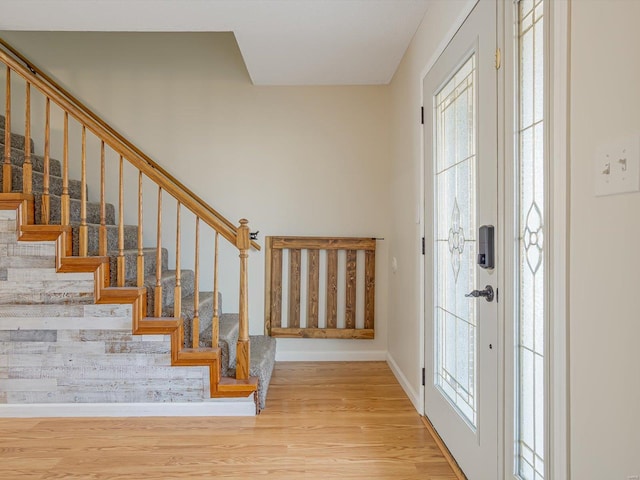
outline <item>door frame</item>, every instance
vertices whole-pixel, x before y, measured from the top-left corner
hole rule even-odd
[[[570,461],[569,438],[570,425],[569,329],[569,255],[570,225],[569,205],[570,185],[569,156],[570,45],[571,25],[571,0],[550,1],[548,59],[549,73],[554,80],[550,85],[549,151],[552,159],[549,188],[551,192],[549,236],[553,249],[551,256],[552,273],[549,277],[551,298],[550,314],[553,319],[549,334],[550,371],[549,376],[549,451],[550,478],[570,479]],[[504,173],[505,161],[505,101],[506,97],[505,66],[506,54],[511,51],[506,44],[507,36],[505,32],[510,32],[511,26],[506,24],[505,5],[513,3],[507,0],[498,3],[497,44],[503,54],[502,66],[498,74],[498,143],[498,167],[501,174],[498,179],[498,213],[505,215],[505,203],[506,177]],[[499,379],[498,453],[499,476],[504,479],[512,460],[508,457],[505,442],[507,424],[506,415],[511,413],[505,402],[505,352],[498,359]],[[479,0],[468,0],[421,72],[419,80],[420,105],[424,105],[423,81],[476,4]],[[420,362],[423,369],[426,351],[425,330],[426,317],[425,306],[425,288],[426,274],[423,256],[418,254],[417,260],[420,267],[420,304],[421,320],[419,324],[420,346]],[[420,230],[424,236],[427,219],[425,208],[425,172],[424,129],[420,129],[420,191],[419,206]],[[504,308],[507,303],[503,301],[498,311],[498,323],[500,339],[505,346]],[[425,415],[425,385],[419,388],[420,414]],[[496,239],[498,247],[505,251],[505,229]],[[503,285],[507,281],[502,268]]]

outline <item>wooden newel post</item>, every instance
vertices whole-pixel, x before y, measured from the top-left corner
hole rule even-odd
[[[241,219],[237,237],[237,248],[239,249],[240,267],[239,317],[239,334],[237,346],[237,358],[236,379],[245,380],[249,378],[250,360],[249,332],[248,319],[248,272],[247,268],[250,245],[250,232],[247,219]]]

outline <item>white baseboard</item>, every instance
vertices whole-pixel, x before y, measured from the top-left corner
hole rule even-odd
[[[329,351],[284,351],[278,350],[276,354],[276,361],[286,362],[301,361],[313,361],[317,362],[326,361],[385,361],[387,357],[387,351],[337,351],[333,350]]]
[[[403,389],[419,414],[423,414],[423,401],[420,394],[413,389],[410,383],[393,358],[390,354],[387,354],[386,360],[390,368]]]
[[[244,399],[216,399],[204,402],[160,403],[94,403],[64,404],[8,404],[0,405],[0,418],[67,417],[140,417],[157,416],[161,417],[170,416],[256,416],[256,408],[252,395]]]

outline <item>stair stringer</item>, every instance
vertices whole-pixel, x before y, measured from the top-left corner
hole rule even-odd
[[[205,366],[209,368],[210,386],[210,397],[215,398],[234,398],[245,397],[253,393],[256,398],[258,380],[256,376],[245,380],[238,380],[230,378],[220,378],[220,349],[205,347],[193,349],[183,347],[184,333],[184,323],[182,318],[146,317],[147,293],[146,287],[109,287],[110,261],[108,256],[76,257],[72,256],[72,232],[70,226],[52,225],[37,225],[33,224],[34,214],[34,196],[20,193],[0,193],[0,210],[12,210],[16,212],[16,227],[19,241],[54,241],[56,256],[55,264],[56,272],[63,273],[94,273],[94,303],[99,304],[127,304],[132,306],[132,333],[138,335],[171,335],[171,365],[176,366]]]

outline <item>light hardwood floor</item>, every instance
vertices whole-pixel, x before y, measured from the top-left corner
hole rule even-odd
[[[0,419],[0,479],[163,479],[192,478],[204,479],[218,477],[242,479],[266,478],[279,479],[395,479],[450,480],[457,478],[386,364],[382,362],[332,363],[278,363],[274,372],[265,410],[256,418],[95,418],[73,419]]]

